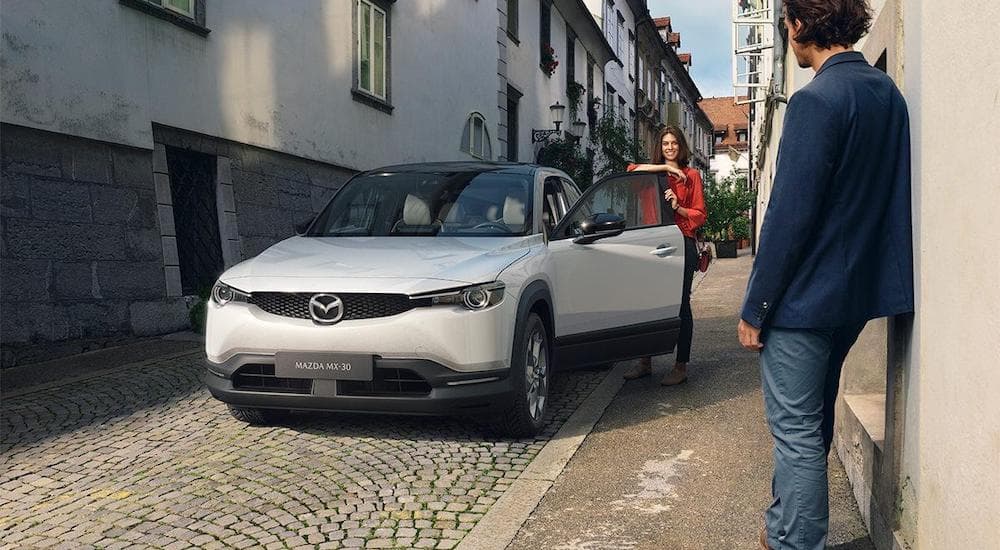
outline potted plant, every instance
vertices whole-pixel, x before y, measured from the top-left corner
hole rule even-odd
[[[567,84],[567,94],[570,117],[570,122],[578,120],[577,115],[582,104],[585,89],[583,85],[575,81],[569,81]]]
[[[750,230],[750,219],[746,214],[736,219],[733,223],[732,228],[733,236],[738,242],[738,248],[743,249],[749,246]]]
[[[719,183],[709,176],[705,181],[704,192],[708,217],[702,231],[706,238],[714,242],[717,258],[737,258],[737,246],[739,238],[749,237],[749,221],[746,214],[754,204],[755,194],[747,188],[746,178],[728,178]]]
[[[547,76],[551,76],[555,71],[559,63],[554,50],[549,44],[542,45],[542,53],[540,67]]]

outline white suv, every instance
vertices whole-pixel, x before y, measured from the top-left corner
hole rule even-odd
[[[214,287],[208,311],[206,345],[209,389],[239,420],[266,424],[287,410],[374,411],[423,414],[483,414],[513,437],[537,433],[546,410],[552,366],[593,365],[672,351],[677,338],[684,263],[684,240],[661,196],[666,182],[655,174],[633,173],[606,178],[583,193],[563,172],[539,166],[498,163],[437,163],[388,167],[359,174],[344,185],[315,219],[299,227],[299,234],[226,271]]]

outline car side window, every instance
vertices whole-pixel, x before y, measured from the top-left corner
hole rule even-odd
[[[577,202],[566,221],[561,224],[561,233],[557,238],[575,237],[581,234],[580,223],[597,213],[609,213],[616,214],[624,218],[626,223],[626,230],[665,225],[672,225],[673,221],[671,216],[668,224],[665,220],[660,182],[656,174],[637,174],[618,177],[603,181],[587,193]]]
[[[565,196],[563,183],[560,177],[550,176],[544,179],[542,222],[546,231],[550,236],[554,229],[565,216],[569,209],[569,204]]]

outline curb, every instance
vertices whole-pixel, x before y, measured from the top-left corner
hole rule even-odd
[[[611,369],[601,383],[570,417],[553,437],[541,450],[518,478],[463,539],[455,550],[503,550],[512,542],[525,522],[595,426],[624,383],[623,373],[632,362],[622,362]]]

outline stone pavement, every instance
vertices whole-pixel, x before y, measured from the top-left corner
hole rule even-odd
[[[344,415],[299,415],[280,427],[249,427],[231,418],[223,404],[211,398],[203,384],[200,350],[128,366],[66,385],[44,387],[4,398],[0,412],[0,547],[7,548],[357,548],[453,548],[512,483],[569,416],[606,376],[608,371],[584,371],[556,375],[547,428],[534,440],[490,439],[477,424],[463,419]]]
[[[508,550],[639,550],[755,548],[763,511],[770,499],[771,442],[765,421],[756,356],[741,349],[736,338],[737,314],[752,260],[746,256],[733,260],[716,260],[694,294],[695,337],[688,383],[673,388],[661,387],[658,381],[673,359],[671,355],[654,361],[654,377],[627,382],[521,529]],[[831,545],[840,550],[867,550],[872,549],[845,474],[834,454],[830,461]]]

